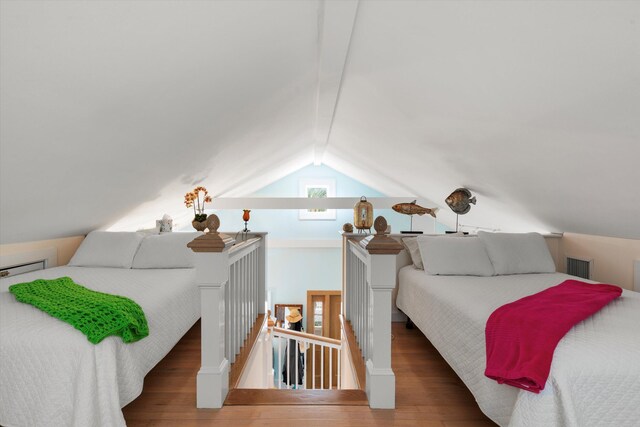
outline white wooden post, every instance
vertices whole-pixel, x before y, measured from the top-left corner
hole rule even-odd
[[[196,282],[200,288],[201,296],[201,367],[197,375],[197,408],[221,408],[228,392],[229,386],[229,363],[225,356],[225,292],[229,277],[229,248],[233,245],[234,239],[217,232],[219,225],[219,218],[215,215],[211,215],[207,220],[207,227],[210,232],[193,240],[187,246],[195,252]]]
[[[386,230],[387,223],[384,217],[379,216],[375,221],[374,226],[378,233],[374,236],[364,239],[360,243],[369,253],[368,259],[367,278],[370,289],[370,297],[367,316],[370,320],[367,343],[369,357],[366,361],[366,392],[371,408],[391,409],[395,408],[395,375],[391,367],[391,328],[392,292],[396,285],[396,255],[404,248],[399,242],[383,234]]]
[[[258,251],[258,278],[257,276],[258,284],[258,303],[259,301],[258,312],[260,314],[264,314],[266,309],[266,287],[267,265],[267,233],[263,233],[261,245]]]

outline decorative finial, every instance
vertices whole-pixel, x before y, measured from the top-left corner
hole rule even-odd
[[[220,225],[220,220],[218,216],[214,214],[210,214],[206,220],[205,224],[209,231],[209,232],[198,237],[186,245],[195,252],[221,252],[231,247],[235,242],[235,240],[229,236],[218,232],[218,229]]]
[[[375,231],[376,229],[376,234],[379,235],[383,235],[386,233],[387,227],[387,221],[383,216],[379,216],[375,219],[374,226]]]
[[[206,221],[206,226],[209,230],[209,231],[213,233],[217,233],[217,231],[220,225],[220,220],[218,216],[214,214],[210,214]]]
[[[371,235],[359,241],[359,245],[365,249],[371,254],[380,255],[393,254],[397,255],[404,247],[400,242],[386,235],[387,225],[386,219],[382,216],[378,216],[374,222],[374,227],[377,233],[375,235]]]

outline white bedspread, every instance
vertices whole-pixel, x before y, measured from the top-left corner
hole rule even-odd
[[[557,284],[571,277],[563,274],[532,274],[488,277],[450,276],[431,276],[408,265],[400,271],[397,306],[408,315],[438,350],[472,392],[483,412],[501,426],[638,426],[640,422],[640,293],[628,291],[593,316],[577,325],[563,338],[556,349],[549,377],[544,390],[539,395],[506,385],[500,385],[484,376],[486,364],[484,328],[489,315],[500,306]]]
[[[138,396],[142,392],[144,376],[163,358],[200,316],[199,293],[193,269],[140,270],[108,268],[58,267],[0,280],[0,423],[4,426],[120,426],[125,424],[121,408]],[[140,341],[125,345],[119,337],[108,337],[97,345],[91,344],[83,334],[69,325],[29,305],[18,302],[7,290],[10,285],[42,278],[50,279],[68,275],[77,283],[94,290],[130,297],[144,309],[151,334]]]

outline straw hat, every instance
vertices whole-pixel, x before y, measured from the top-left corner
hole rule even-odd
[[[290,308],[288,317],[286,315],[286,320],[290,323],[295,323],[301,320],[302,316],[297,308]]]

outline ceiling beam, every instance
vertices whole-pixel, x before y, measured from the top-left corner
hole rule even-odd
[[[314,155],[314,164],[320,165],[329,139],[338,103],[349,52],[351,39],[355,23],[359,0],[329,1],[321,0],[318,11],[318,25],[317,80]]]
[[[210,208],[215,209],[352,209],[357,202],[360,201],[360,197],[339,197],[317,198],[293,197],[240,197],[238,198],[214,198]],[[374,209],[390,209],[394,204],[410,202],[417,198],[399,197],[373,197],[366,200],[373,204]],[[418,204],[423,202],[420,198]]]

